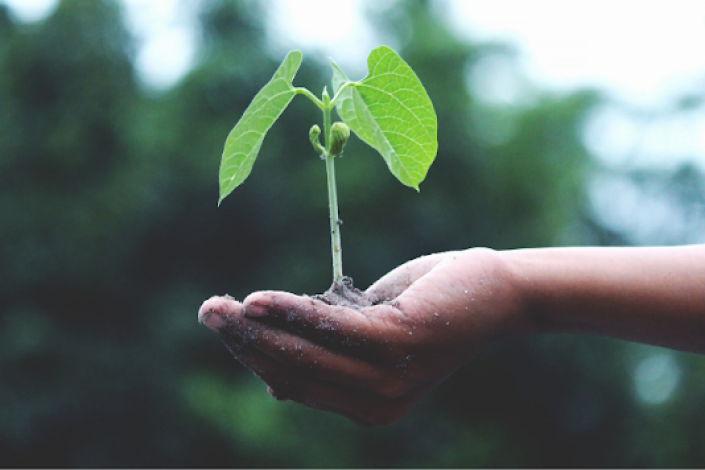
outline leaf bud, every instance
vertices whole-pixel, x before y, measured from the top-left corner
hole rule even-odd
[[[331,145],[330,149],[331,155],[336,156],[342,154],[344,148],[349,138],[350,134],[350,130],[348,126],[342,122],[336,122],[332,125],[330,133],[331,141]]]
[[[312,145],[315,151],[321,156],[325,155],[325,150],[320,143],[319,137],[321,132],[319,125],[313,125],[309,132],[309,138]]]

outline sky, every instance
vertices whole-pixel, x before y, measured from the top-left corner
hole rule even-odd
[[[637,103],[657,103],[664,98],[668,98],[673,91],[698,79],[702,85],[705,80],[705,56],[702,52],[705,44],[705,2],[698,0],[601,0],[579,1],[533,0],[529,1],[503,0],[485,2],[471,1],[444,1],[447,17],[456,30],[465,32],[468,37],[476,39],[500,39],[514,42],[525,55],[525,64],[531,76],[548,86],[561,88],[585,84],[599,84],[625,99]]]
[[[515,44],[521,52],[523,66],[534,81],[551,88],[569,89],[585,85],[598,85],[633,103],[659,104],[675,90],[705,80],[705,2],[698,0],[594,0],[586,1],[534,0],[434,0],[434,8],[461,35],[473,40],[502,40]],[[326,53],[345,50],[345,60],[356,66],[365,59],[366,52],[378,43],[360,8],[365,2],[356,0],[271,0],[275,8],[269,9],[271,30],[277,32],[273,47],[318,49]],[[127,7],[130,26],[142,42],[139,67],[147,83],[156,87],[170,86],[187,71],[195,54],[195,37],[191,29],[197,0],[123,0]],[[0,0],[10,5],[14,13],[23,21],[37,21],[52,11],[57,0]],[[369,3],[381,8],[393,4],[395,0],[380,0]],[[336,22],[326,19],[330,12],[335,12]]]
[[[705,113],[702,109],[662,119],[652,117],[673,102],[673,98],[689,90],[698,91],[705,87],[705,1],[699,0],[433,0],[434,12],[445,18],[458,35],[476,41],[500,40],[512,44],[519,52],[518,69],[490,62],[476,69],[469,78],[469,86],[481,99],[493,104],[512,104],[526,94],[526,83],[517,77],[527,77],[531,85],[543,89],[565,92],[588,86],[603,89],[619,106],[605,106],[594,111],[584,127],[584,140],[589,149],[606,165],[674,166],[687,157],[705,169]],[[331,56],[354,78],[364,77],[366,53],[382,41],[365,20],[362,5],[383,10],[399,0],[271,0],[272,8],[267,8],[271,50],[276,57],[295,47]],[[188,71],[197,55],[197,40],[193,27],[198,0],[122,0],[126,6],[128,24],[140,44],[136,66],[146,87],[159,90],[172,86]],[[50,13],[57,0],[0,0],[10,5],[13,13],[22,21],[36,21]],[[335,21],[328,18],[333,12]]]

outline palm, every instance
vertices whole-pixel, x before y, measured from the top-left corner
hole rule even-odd
[[[230,299],[212,299],[202,306],[200,315],[209,326],[217,331],[236,357],[268,383],[272,394],[281,399],[292,399],[314,407],[335,411],[363,424],[387,423],[397,420],[423,396],[496,336],[505,315],[495,313],[503,301],[497,299],[501,286],[490,278],[495,270],[483,251],[471,251],[427,256],[409,262],[389,273],[368,289],[368,293],[388,301],[382,304],[360,309],[328,305],[318,300],[282,292],[260,292],[250,295],[243,304]],[[477,268],[468,270],[468,263]]]

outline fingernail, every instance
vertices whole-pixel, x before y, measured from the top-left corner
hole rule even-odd
[[[200,312],[199,311],[198,319],[199,323],[206,326],[212,330],[216,331],[223,326],[225,322],[223,318],[212,310],[205,310]]]
[[[268,315],[268,311],[266,307],[260,305],[254,304],[250,304],[245,310],[244,315],[247,317],[256,318],[260,317],[264,317]]]

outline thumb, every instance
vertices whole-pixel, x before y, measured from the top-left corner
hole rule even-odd
[[[391,300],[396,298],[400,295],[415,282],[431,270],[447,256],[447,253],[438,253],[420,257],[405,263],[386,274],[367,289],[367,293],[375,296],[380,299]]]

